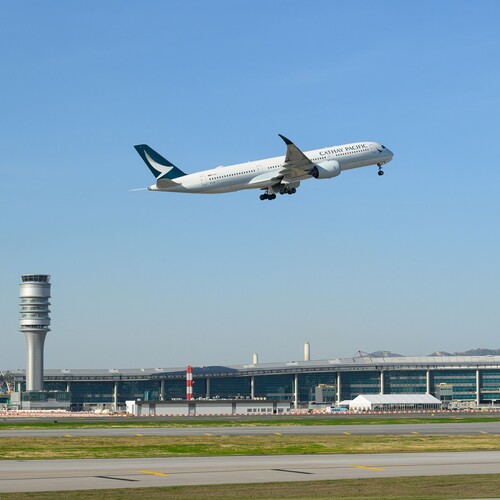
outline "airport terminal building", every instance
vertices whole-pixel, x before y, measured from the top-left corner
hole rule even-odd
[[[500,404],[500,356],[373,357],[368,355],[362,355],[351,358],[286,362],[278,363],[256,363],[240,365],[193,367],[193,399],[237,400],[262,398],[273,401],[289,401],[294,408],[306,407],[313,403],[328,404],[351,400],[362,394],[431,394],[444,402],[459,401],[475,405],[489,405]],[[109,409],[116,410],[124,409],[126,401],[134,400],[151,401],[172,401],[186,399],[186,368],[161,368],[115,369],[99,370],[44,370],[43,391],[38,392],[37,398],[50,398],[52,391],[57,391],[59,399],[65,392],[73,410]],[[14,391],[25,392],[26,375],[24,370],[12,371]]]
[[[0,406],[21,409],[44,409],[61,408],[77,410],[91,410],[95,409],[124,410],[127,402],[163,401],[170,408],[173,401],[198,401],[201,409],[203,400],[232,401],[231,407],[238,406],[241,400],[257,402],[252,411],[279,411],[278,402],[299,409],[313,404],[325,406],[350,401],[361,395],[392,395],[415,394],[432,395],[444,403],[456,401],[471,405],[500,405],[500,356],[472,356],[380,357],[359,352],[355,357],[320,360],[310,360],[309,342],[304,345],[304,361],[260,363],[255,353],[251,364],[237,365],[189,367],[187,378],[187,368],[160,368],[81,370],[77,369],[45,370],[43,356],[45,337],[50,330],[51,276],[47,274],[23,274],[19,285],[20,329],[25,338],[27,347],[27,369],[10,372],[7,377],[0,371]],[[260,404],[264,400],[270,404]]]

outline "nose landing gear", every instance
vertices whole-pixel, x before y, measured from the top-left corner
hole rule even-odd
[[[384,175],[384,171],[382,170],[383,166],[383,164],[378,164],[378,175],[380,176]]]

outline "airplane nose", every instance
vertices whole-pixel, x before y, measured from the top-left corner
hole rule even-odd
[[[385,152],[388,158],[387,162],[392,160],[394,155],[392,151],[387,148],[386,148]]]

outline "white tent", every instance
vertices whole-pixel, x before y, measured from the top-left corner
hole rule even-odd
[[[367,395],[360,395],[350,402],[349,407],[350,410],[362,410],[366,411],[381,410],[407,410],[440,409],[442,404],[440,400],[429,394],[391,394],[385,395],[369,394]]]

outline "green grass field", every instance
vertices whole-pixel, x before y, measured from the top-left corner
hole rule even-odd
[[[258,455],[351,453],[375,453],[500,450],[500,435],[485,434],[452,436],[446,435],[342,435],[338,436],[324,435],[311,436],[299,435],[283,435],[277,434],[262,436],[192,436],[188,437],[166,436],[88,437],[72,437],[69,433],[64,437],[2,438],[2,445],[0,449],[0,459],[15,459],[19,460],[38,459],[123,458],[154,457]]]
[[[79,428],[138,427],[235,427],[258,426],[274,426],[278,425],[289,426],[340,425],[388,424],[465,423],[500,422],[500,415],[495,414],[479,416],[475,414],[458,414],[448,415],[436,414],[414,417],[399,417],[379,415],[373,416],[357,415],[305,418],[300,416],[294,417],[272,417],[263,419],[250,417],[237,419],[229,417],[216,419],[207,417],[178,418],[174,417],[166,418],[160,417],[143,419],[134,417],[118,418],[85,419],[62,417],[56,417],[38,421],[24,421],[20,419],[13,420],[7,419],[0,421],[0,430],[58,428],[64,429]]]

